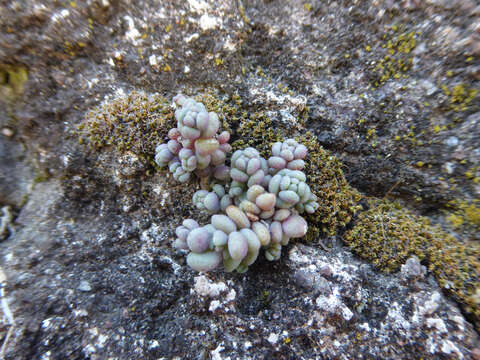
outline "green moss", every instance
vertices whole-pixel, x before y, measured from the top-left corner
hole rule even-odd
[[[233,142],[232,146],[234,150],[240,149],[248,146],[255,147],[261,154],[263,156],[268,158],[271,154],[271,148],[272,144],[278,141],[283,141],[289,130],[285,128],[277,127],[273,124],[272,120],[262,112],[258,112],[251,114],[250,118],[242,120],[236,132],[239,139]]]
[[[134,91],[128,95],[96,107],[86,115],[85,120],[78,127],[79,142],[88,144],[92,149],[97,150],[104,148],[112,148],[121,153],[134,152],[144,163],[154,166],[155,147],[160,143],[164,142],[169,129],[175,126],[174,114],[170,106],[170,102],[158,94],[148,95]]]
[[[349,186],[341,168],[342,164],[335,156],[321,147],[313,133],[308,132],[295,138],[309,149],[309,154],[306,160],[305,172],[312,192],[318,197],[319,208],[314,214],[306,216],[309,226],[309,230],[307,236],[307,240],[318,240],[321,234],[334,235],[337,231],[339,227],[343,227],[349,223],[358,208],[357,203],[361,197],[358,191]]]
[[[396,271],[412,255],[416,255],[429,269],[435,276],[442,288],[453,296],[472,317],[477,327],[480,328],[480,298],[476,295],[480,290],[480,247],[477,242],[463,243],[437,226],[433,226],[426,217],[418,216],[402,207],[398,203],[376,200],[370,200],[370,209],[360,214],[354,227],[345,234],[345,242],[360,256],[375,264],[380,270],[388,272]]]
[[[4,65],[0,65],[0,95],[5,99],[10,100],[10,101],[23,94],[25,82],[28,80],[28,73],[27,69],[23,66]]]
[[[480,241],[480,200],[475,199],[471,201],[463,200],[455,200],[450,202],[449,204],[452,209],[447,214],[446,218],[448,222],[456,231],[460,231]]]

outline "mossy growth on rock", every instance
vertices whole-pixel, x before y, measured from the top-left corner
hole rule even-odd
[[[0,95],[3,100],[11,101],[23,94],[25,82],[28,80],[28,72],[25,66],[19,65],[0,65]]]
[[[285,128],[279,128],[274,125],[271,119],[263,112],[255,112],[246,120],[241,121],[236,133],[239,139],[232,144],[233,150],[241,149],[248,146],[254,147],[259,151],[262,156],[267,156],[273,143],[283,140],[292,133]]]
[[[470,201],[464,200],[454,200],[449,203],[451,210],[446,215],[446,219],[448,222],[457,232],[460,231],[468,236],[469,235],[476,240],[480,240],[480,199],[474,199]]]
[[[141,161],[149,165],[154,166],[155,147],[163,141],[169,129],[174,127],[175,122],[173,110],[170,106],[170,101],[158,94],[148,94],[134,91],[129,94],[104,103],[87,113],[84,121],[78,127],[80,143],[88,143],[95,151],[110,146],[120,153],[131,152],[137,155]]]
[[[309,154],[306,160],[306,165],[304,170],[310,183],[311,190],[318,198],[319,207],[315,213],[307,216],[307,220],[311,225],[306,239],[313,240],[318,239],[319,235],[324,234],[332,236],[336,234],[337,230],[348,224],[359,207],[357,204],[361,197],[360,193],[349,185],[344,175],[340,160],[320,146],[314,133],[308,132],[295,139],[307,147]]]
[[[415,255],[425,264],[434,275],[443,289],[452,295],[454,299],[460,303],[465,312],[471,316],[477,328],[480,329],[480,247],[477,242],[464,243],[444,231],[438,226],[433,226],[428,218],[416,215],[412,212],[404,208],[398,203],[379,200],[371,200],[369,209],[359,214],[354,227],[345,234],[344,240],[359,256],[375,264],[380,270],[388,272],[396,271],[410,256]]]

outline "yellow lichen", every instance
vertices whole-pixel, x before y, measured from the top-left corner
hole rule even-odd
[[[478,94],[478,89],[472,88],[467,87],[466,85],[461,83],[454,86],[450,90],[444,83],[440,86],[446,96],[449,97],[449,110],[458,111],[466,111],[473,101]]]
[[[380,86],[391,78],[398,79],[402,77],[406,77],[406,73],[411,67],[413,63],[413,57],[409,55],[416,46],[416,35],[414,31],[403,33],[395,37],[384,36],[384,40],[388,40],[380,46],[386,50],[388,54],[384,56],[381,60],[375,62],[375,65],[373,71],[376,75],[373,81],[373,86],[376,87]],[[370,52],[370,46],[367,45],[366,50]],[[392,29],[396,31],[397,27]]]

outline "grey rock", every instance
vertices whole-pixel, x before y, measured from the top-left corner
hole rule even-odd
[[[34,171],[28,162],[26,150],[24,146],[13,139],[0,134],[0,203],[14,206],[16,208],[20,208],[24,203],[34,183]]]
[[[331,288],[328,280],[327,280],[322,276],[318,276],[316,279],[315,285],[315,289],[318,293],[328,295],[331,293]]]
[[[310,290],[314,288],[315,284],[315,276],[312,274],[303,270],[302,270],[295,272],[294,277],[295,283],[299,286],[305,289]]]
[[[413,280],[421,278],[425,276],[426,272],[426,267],[420,264],[419,258],[415,256],[411,256],[406,262],[406,263],[401,266],[401,275],[407,280]]]

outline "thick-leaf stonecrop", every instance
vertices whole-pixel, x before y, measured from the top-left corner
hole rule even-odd
[[[179,107],[176,111],[177,127],[169,132],[170,141],[157,147],[155,160],[160,167],[168,165],[176,180],[186,182],[194,171],[200,178],[208,178],[211,174],[223,183],[216,183],[211,186],[212,191],[200,190],[193,195],[193,202],[199,209],[207,211],[212,214],[209,225],[200,226],[194,219],[186,219],[175,231],[177,237],[174,243],[175,248],[189,250],[186,263],[195,270],[204,272],[212,270],[223,264],[225,271],[245,272],[257,259],[263,247],[266,259],[271,261],[280,259],[282,246],[288,245],[290,239],[304,237],[309,226],[301,214],[306,213],[314,213],[318,207],[317,199],[306,182],[306,175],[302,172],[308,148],[292,139],[281,142],[277,142],[272,145],[272,156],[268,159],[263,158],[257,150],[251,147],[235,151],[230,159],[231,167],[225,166],[226,154],[231,150],[228,131],[217,134],[220,125],[216,113],[207,112],[204,105],[182,95],[178,95],[173,99]]]
[[[220,126],[220,122],[217,114],[213,112],[208,112],[203,104],[180,94],[174,97],[174,102],[181,107],[175,111],[175,117],[177,121],[177,127],[172,129],[167,133],[170,139],[168,143],[157,146],[156,151],[155,162],[161,167],[168,165],[175,179],[180,182],[185,182],[189,180],[191,173],[195,172],[200,177],[207,177],[212,172],[218,180],[225,180],[228,176],[229,169],[225,165],[226,154],[231,151],[231,147],[228,143],[230,135],[227,131],[217,134]]]

